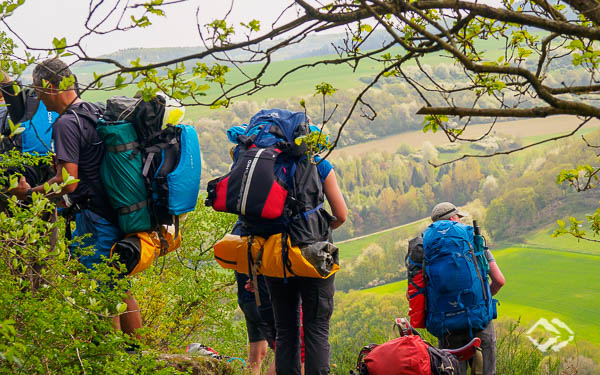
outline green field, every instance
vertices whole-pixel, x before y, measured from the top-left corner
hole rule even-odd
[[[419,221],[394,228],[384,231],[358,238],[336,243],[340,251],[340,259],[350,259],[360,255],[362,250],[372,244],[376,244],[384,248],[391,245],[401,239],[415,237],[430,219],[424,219]]]
[[[577,239],[569,235],[564,235],[554,238],[550,236],[558,226],[554,224],[531,234],[526,240],[527,247],[537,247],[545,249],[559,250],[563,251],[594,255],[600,256],[600,248],[599,243]],[[585,218],[585,214],[574,214],[575,217],[581,220]],[[587,226],[588,237],[594,238],[588,227]]]
[[[242,96],[237,100],[252,100],[260,103],[272,98],[288,98],[312,96],[315,92],[315,86],[322,82],[327,82],[333,85],[338,90],[348,89],[365,86],[365,83],[360,81],[361,77],[374,77],[383,67],[381,62],[365,59],[355,68],[347,64],[336,65],[330,64],[320,64],[313,67],[307,67],[288,75],[275,87],[266,87],[251,96]],[[336,55],[323,56],[272,62],[260,81],[261,85],[271,85],[280,80],[284,74],[301,65],[311,65],[318,61],[333,60],[340,57]],[[109,96],[121,95],[133,96],[138,88],[134,85],[119,90],[111,91],[98,90],[87,92],[83,95],[84,99],[90,101],[105,101]],[[491,59],[495,59],[499,53],[502,42],[493,40],[482,40],[480,47],[493,52],[489,55]],[[188,120],[194,120],[211,112],[208,107],[200,106],[192,106],[186,108]],[[248,79],[239,70],[234,68],[227,75],[227,89]],[[436,65],[451,62],[448,57],[437,54],[430,54],[420,60],[422,64]],[[263,64],[245,64],[243,68],[246,75],[253,76],[263,68]],[[205,92],[208,98],[214,98],[222,92],[221,88],[217,85],[213,85]],[[80,73],[87,74],[91,80],[91,71],[95,69],[97,73],[106,67],[100,66],[94,69],[89,67],[82,68]],[[402,48],[393,48],[387,51],[393,55],[404,53]],[[247,85],[238,89],[232,94],[239,93],[252,86]],[[407,62],[402,66],[412,66],[416,63],[412,60]],[[105,82],[105,86],[113,83],[111,78]],[[188,68],[194,64],[188,63]]]
[[[521,320],[521,324],[526,327],[543,317],[549,320],[555,318],[562,320],[575,332],[575,337],[600,346],[600,322],[599,318],[600,304],[600,271],[600,257],[592,255],[570,253],[562,251],[515,247],[494,251],[495,257],[507,280],[505,286],[496,297],[500,302],[499,317],[508,317]],[[406,280],[365,290],[363,292],[373,292],[378,294],[393,293],[406,293]]]
[[[365,60],[353,71],[349,65],[328,65],[324,64],[300,70],[289,75],[278,85],[274,87],[267,87],[252,95],[242,97],[236,100],[252,100],[260,103],[272,98],[287,98],[312,96],[315,91],[315,86],[322,82],[327,82],[333,85],[336,89],[341,90],[364,86],[359,78],[375,76],[381,68],[381,64],[370,60]],[[312,64],[319,60],[336,58],[332,56],[325,56],[272,62],[268,70],[261,80],[264,85],[271,84],[279,80],[283,74],[300,65]],[[114,91],[92,91],[83,95],[84,99],[90,101],[102,101],[111,96],[118,95],[133,96],[139,88],[131,85],[122,89]],[[203,106],[187,106],[186,111],[186,119],[193,120],[205,116],[213,110]],[[229,89],[236,84],[244,81],[247,78],[234,68],[227,76],[227,84],[225,89]],[[247,75],[251,76],[259,72],[263,65],[259,64],[248,64],[243,67]],[[212,84],[211,88],[205,91],[207,98],[214,98],[221,93],[221,88]],[[426,63],[434,65],[441,62],[442,58],[438,56],[423,58]],[[251,86],[247,85],[238,89],[237,93]]]

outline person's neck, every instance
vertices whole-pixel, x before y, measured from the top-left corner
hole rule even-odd
[[[69,90],[64,92],[60,94],[59,99],[59,113],[62,114],[72,105],[78,103],[82,101],[73,90]]]

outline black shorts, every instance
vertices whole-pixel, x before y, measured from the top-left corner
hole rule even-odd
[[[245,318],[249,342],[252,343],[266,340],[270,348],[273,349],[275,340],[275,332],[274,321],[270,322],[262,317],[255,302],[251,301],[240,304],[240,308],[244,314]]]

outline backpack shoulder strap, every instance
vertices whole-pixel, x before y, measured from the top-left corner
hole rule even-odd
[[[81,109],[78,107],[72,108],[74,107],[69,107],[65,113],[71,113],[75,116],[80,133],[83,137],[84,133],[84,130],[82,122],[80,117],[86,117],[92,121],[89,122],[94,122],[95,127],[95,122],[92,117],[96,117],[96,120],[101,116],[102,112],[101,108],[99,106],[95,106],[96,110],[93,113],[85,109]],[[93,142],[87,138],[82,139],[87,145],[91,145]]]
[[[9,114],[7,109],[4,114],[0,120],[0,134],[7,136],[10,134],[10,130],[8,122],[8,118]]]
[[[32,120],[34,116],[38,110],[40,103],[40,101],[36,96],[30,95],[27,92],[23,91],[25,106],[25,111],[23,121],[27,121]]]

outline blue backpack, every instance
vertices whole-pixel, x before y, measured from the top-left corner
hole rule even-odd
[[[43,102],[36,97],[31,90],[22,90],[18,97],[22,101],[21,105],[25,107],[22,119],[10,119],[16,123],[20,121],[23,132],[11,138],[6,137],[2,146],[4,152],[10,149],[16,149],[24,153],[36,153],[41,155],[45,155],[53,151],[52,142],[52,125],[58,117],[58,113],[48,111]],[[6,136],[10,135],[10,131],[7,118],[10,111],[7,111],[0,121],[2,134]]]
[[[423,244],[425,251],[424,267],[426,276],[427,310],[426,327],[429,332],[439,338],[453,332],[468,332],[472,338],[474,331],[479,331],[485,329],[491,320],[496,318],[496,300],[492,299],[487,275],[477,260],[478,255],[473,245],[473,227],[456,222],[445,220],[433,222],[426,230],[423,237]]]

